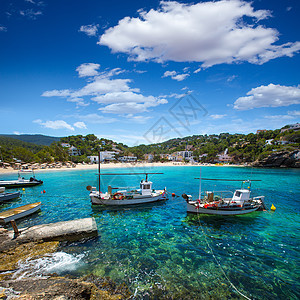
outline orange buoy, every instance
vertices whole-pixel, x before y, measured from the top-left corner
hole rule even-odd
[[[172,197],[175,197],[176,196],[175,193],[172,193]]]

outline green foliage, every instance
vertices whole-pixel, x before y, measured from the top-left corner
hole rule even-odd
[[[11,162],[15,159],[25,162],[37,162],[41,163],[64,162],[72,160],[74,162],[90,162],[86,156],[97,155],[99,151],[110,151],[121,150],[120,154],[115,157],[134,155],[140,160],[144,160],[144,154],[154,154],[154,161],[166,161],[166,159],[161,159],[159,154],[171,154],[178,151],[184,151],[189,146],[196,161],[200,154],[207,154],[207,156],[201,158],[201,162],[214,162],[218,154],[223,152],[228,148],[228,153],[237,163],[251,162],[257,159],[263,159],[275,151],[287,150],[292,151],[299,148],[300,138],[300,132],[291,130],[287,130],[281,133],[279,129],[275,130],[269,130],[258,134],[250,133],[246,135],[242,134],[232,134],[226,133],[207,135],[195,135],[182,138],[175,138],[161,143],[146,145],[142,144],[138,146],[129,147],[121,143],[117,143],[109,139],[99,138],[93,134],[89,134],[85,136],[79,135],[64,137],[48,146],[43,146],[25,142],[11,137],[0,135],[0,159],[7,162]],[[60,143],[67,143],[75,147],[80,150],[81,155],[70,157],[67,148],[62,147]],[[281,141],[287,141],[291,144],[285,145],[281,145]],[[270,145],[265,142],[273,138],[273,142]],[[39,135],[27,135],[31,137],[46,137]]]
[[[39,145],[51,146],[51,143],[59,141],[61,139],[58,137],[54,137],[36,134],[35,135],[23,134],[21,135],[0,135],[4,137],[11,138],[25,142],[34,144]]]
[[[192,146],[193,154],[195,161],[202,154],[207,154],[207,156],[201,158],[201,162],[215,162],[218,154],[223,153],[227,148],[229,156],[233,157],[233,161],[238,163],[251,162],[259,158],[266,157],[274,151],[278,151],[289,148],[290,149],[295,149],[299,148],[300,138],[300,134],[291,130],[280,133],[280,129],[268,130],[258,134],[250,133],[246,135],[242,134],[236,134],[222,133],[218,135],[214,134],[210,135],[197,135],[180,138],[172,139],[162,143],[147,145],[141,145],[129,148],[127,149],[133,153],[146,154],[150,153],[154,155],[161,154],[170,154],[179,151],[183,151],[186,149],[187,145]],[[294,143],[286,146],[279,145],[282,139]],[[265,140],[269,140],[274,138],[274,144],[267,145]]]

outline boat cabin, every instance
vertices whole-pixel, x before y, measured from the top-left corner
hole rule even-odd
[[[140,184],[140,188],[142,193],[142,195],[151,195],[152,189],[152,182],[150,181],[146,181],[142,180]]]
[[[241,203],[241,204],[246,201],[249,201],[250,199],[250,190],[246,189],[239,189],[241,190],[236,190],[232,198],[232,202],[233,201],[237,203]]]

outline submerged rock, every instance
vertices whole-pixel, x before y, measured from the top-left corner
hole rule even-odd
[[[4,288],[4,290],[9,289],[11,293],[19,294],[17,299],[44,300],[50,300],[57,299],[55,300],[72,299],[80,300],[91,299],[105,299],[110,300],[125,299],[120,295],[110,295],[108,292],[99,290],[93,283],[85,282],[78,279],[70,279],[62,277],[53,277],[55,278],[43,279],[38,278],[32,279],[26,279],[14,281],[0,281],[0,287]]]
[[[0,299],[48,300],[53,299],[57,300],[74,299],[78,300],[85,299],[90,299],[94,300],[99,299],[107,300],[128,299],[131,295],[128,288],[125,284],[118,285],[108,278],[98,278],[92,275],[82,279],[78,279],[62,277],[58,277],[54,274],[44,277],[16,279],[14,275],[19,272],[20,263],[29,260],[33,260],[44,257],[57,251],[59,245],[59,241],[44,242],[42,241],[36,241],[19,245],[18,243],[10,243],[8,247],[0,249]],[[2,237],[6,241],[8,230],[1,229],[0,236],[0,243]]]
[[[20,245],[13,249],[1,252],[0,255],[0,280],[6,279],[10,279],[14,273],[14,271],[18,269],[19,262],[24,261],[29,258],[33,259],[41,257],[49,253],[55,252],[58,248],[59,242],[32,242]]]

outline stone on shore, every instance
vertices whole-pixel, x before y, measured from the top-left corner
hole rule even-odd
[[[85,219],[81,219],[69,221],[39,225],[28,228],[19,229],[20,234],[16,237],[13,231],[2,230],[0,233],[0,252],[15,247],[20,244],[31,242],[41,241],[74,241],[83,239],[88,238],[96,237],[98,235],[97,226],[94,218],[87,218]]]
[[[300,150],[296,150],[292,151],[285,151],[275,152],[271,154],[267,157],[261,160],[255,161],[252,165],[255,167],[278,167],[295,168],[299,168],[300,166]]]
[[[79,300],[94,299],[92,300],[101,299],[114,300],[121,299],[125,299],[125,297],[119,294],[112,295],[105,291],[98,289],[95,284],[83,281],[79,279],[70,279],[62,277],[54,277],[46,279],[36,278],[24,279],[20,280],[0,281],[0,287],[2,287],[2,293],[8,297],[17,295],[17,299],[44,300],[57,300],[74,299]]]

